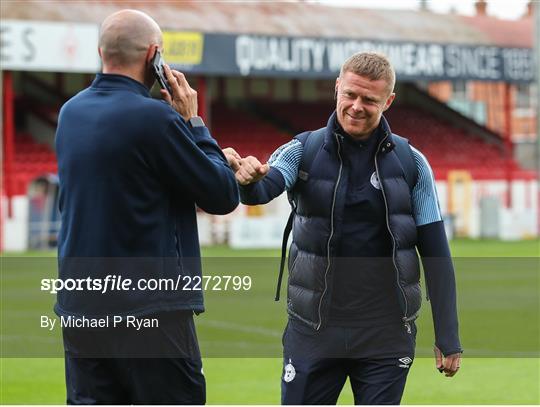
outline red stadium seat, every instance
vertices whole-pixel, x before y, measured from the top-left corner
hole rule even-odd
[[[55,154],[48,145],[37,143],[29,133],[22,132],[15,135],[15,154],[12,169],[11,178],[13,183],[14,195],[25,195],[27,192],[28,184],[36,178],[45,174],[57,172],[57,166]]]

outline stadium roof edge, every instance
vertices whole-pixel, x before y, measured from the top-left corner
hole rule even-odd
[[[123,8],[135,8],[147,12],[166,30],[226,33],[242,33],[272,35],[321,37],[329,38],[336,37],[357,39],[392,40],[454,44],[479,44],[503,47],[516,47],[533,48],[533,22],[531,17],[518,20],[507,20],[486,16],[467,17],[455,14],[440,14],[427,11],[409,10],[387,10],[333,7],[317,4],[273,2],[247,2],[184,1],[180,2],[100,1],[89,2],[4,0],[0,5],[2,19],[53,21],[99,24],[108,14]]]

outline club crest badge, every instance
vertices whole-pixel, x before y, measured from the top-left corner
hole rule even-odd
[[[381,188],[379,180],[377,176],[376,172],[373,172],[372,176],[371,174],[370,182],[375,189],[381,190]]]
[[[296,377],[296,372],[294,367],[291,363],[291,359],[289,359],[289,363],[285,366],[283,380],[288,383],[295,379],[295,375]]]

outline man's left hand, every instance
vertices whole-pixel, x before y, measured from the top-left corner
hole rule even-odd
[[[231,147],[227,147],[222,150],[228,162],[232,169],[235,173],[240,169],[242,157],[232,148]]]
[[[436,362],[436,367],[441,373],[444,372],[446,377],[453,377],[458,371],[460,367],[461,359],[461,353],[457,353],[449,355],[445,357],[440,350],[436,347],[434,347],[435,358]]]

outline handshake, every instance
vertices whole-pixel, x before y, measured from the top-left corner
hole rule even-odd
[[[237,182],[241,185],[247,185],[258,181],[266,176],[269,170],[269,166],[268,163],[262,165],[256,157],[250,156],[243,158],[232,148],[229,147],[222,150],[230,166],[234,172]]]

